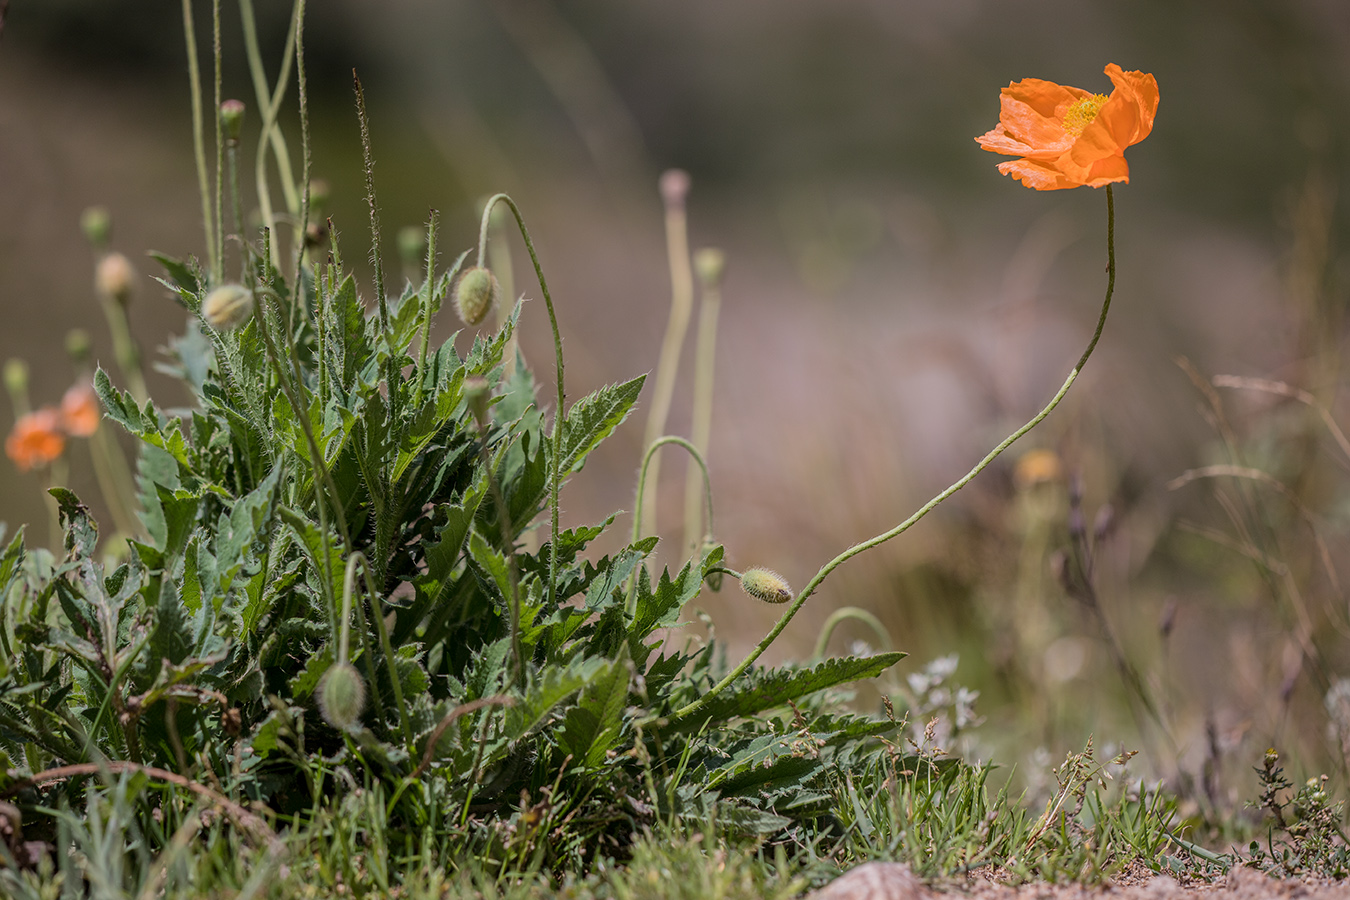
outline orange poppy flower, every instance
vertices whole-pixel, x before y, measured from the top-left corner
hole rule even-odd
[[[5,443],[5,452],[22,472],[46,465],[60,456],[64,449],[65,437],[61,428],[61,417],[54,408],[46,407],[19,417]]]
[[[76,384],[66,391],[61,401],[60,410],[63,428],[68,435],[79,437],[89,437],[98,429],[101,417],[101,410],[95,392],[90,384]]]
[[[986,150],[1022,158],[998,164],[998,169],[1036,190],[1056,190],[1086,185],[1098,187],[1116,182],[1128,182],[1128,166],[1123,154],[1126,148],[1143,140],[1151,132],[1160,96],[1155,76],[1137,71],[1126,72],[1114,63],[1104,68],[1115,88],[1109,97],[1039,79],[1025,79],[1002,89],[999,125],[976,140]]]

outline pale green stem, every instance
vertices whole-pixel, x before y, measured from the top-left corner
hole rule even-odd
[[[721,299],[720,284],[705,282],[700,305],[699,322],[695,358],[695,383],[690,438],[706,462],[710,442],[714,393],[714,376],[717,329]],[[684,540],[686,553],[693,554],[704,534],[711,532],[711,523],[704,529],[700,529],[700,490],[699,473],[690,468],[686,472],[684,515]],[[705,465],[702,476],[704,482],[709,481]]]
[[[269,102],[269,90],[259,48],[256,25],[253,11],[252,0],[239,0],[246,55],[260,111],[265,111],[278,103],[274,100]],[[287,146],[283,133],[278,128],[272,128],[264,137],[270,140],[288,210],[294,215],[299,213],[300,198],[296,188]],[[278,78],[279,97],[284,95],[284,86],[288,79],[287,65],[291,56],[291,40],[299,37],[296,30],[298,21],[303,15],[300,2],[296,2],[293,8],[290,30],[283,55],[283,66]]]
[[[127,381],[128,388],[138,403],[143,405],[148,398],[148,390],[142,370],[140,348],[132,335],[124,304],[113,298],[105,296],[101,301],[113,343],[114,354],[119,367]]]
[[[821,633],[817,640],[812,657],[818,660],[824,657],[835,628],[842,622],[850,619],[862,622],[871,628],[880,640],[881,649],[886,652],[891,651],[893,644],[889,633],[879,618],[869,611],[856,607],[843,607],[834,611],[827,619],[822,627]]]
[[[437,230],[439,221],[439,210],[431,209],[427,227],[427,243],[426,274],[422,294],[422,336],[417,367],[417,383],[415,393],[415,406],[420,407],[423,398],[426,363],[429,348],[431,321],[431,309],[435,285],[435,269]]]
[[[559,533],[559,512],[558,499],[561,476],[561,454],[564,429],[564,366],[561,337],[554,306],[532,240],[515,201],[506,194],[498,193],[486,200],[481,221],[477,260],[477,265],[482,267],[487,244],[490,216],[495,203],[504,202],[512,212],[534,267],[547,308],[554,340],[557,394],[557,405],[554,413],[550,486],[550,533],[551,537],[548,594],[548,607],[553,608],[556,604],[557,574],[557,544]]]
[[[686,211],[682,203],[667,203],[666,216],[667,245],[672,286],[672,302],[658,362],[651,409],[647,423],[644,441],[648,446],[664,433],[674,393],[680,358],[691,316],[693,299],[693,278],[688,246]],[[643,515],[643,531],[651,535],[657,532],[657,504],[654,499]],[[649,476],[654,484],[659,484],[660,462],[659,457],[653,465]]]
[[[373,265],[381,331],[387,341],[389,332],[389,317],[387,300],[385,295],[379,221],[373,174],[374,162],[364,92],[359,78],[353,73],[364,166],[366,194],[370,217],[372,236],[371,261]],[[388,378],[389,388],[393,391],[393,378]]]
[[[283,51],[281,68],[276,86],[268,99],[268,88],[260,59],[253,60],[257,52],[256,28],[250,27],[252,10],[250,5],[244,29],[246,51],[250,58],[250,67],[262,117],[262,123],[258,149],[255,155],[255,181],[259,205],[270,246],[277,247],[275,213],[272,205],[270,187],[266,172],[267,148],[270,143],[273,147],[282,184],[289,205],[295,192],[287,147],[276,121],[288,81],[300,13],[300,3],[293,8],[292,25]],[[241,4],[241,18],[246,11]]]
[[[642,535],[642,524],[649,470],[655,465],[658,450],[667,445],[675,445],[687,450],[703,475],[708,528],[708,535],[713,531],[713,500],[710,480],[706,464],[700,451],[692,442],[678,436],[667,435],[658,438],[650,443],[644,455],[639,475],[633,515],[633,526],[632,543],[639,541]],[[629,577],[627,607],[630,618],[634,613],[634,608],[636,585],[636,573]]]
[[[213,273],[217,262],[214,258],[216,243],[213,231],[213,215],[211,206],[209,180],[204,141],[200,69],[198,61],[195,30],[190,0],[182,0],[182,13],[184,25],[192,101],[192,114],[194,137],[194,147],[202,209],[205,242],[208,256],[208,266]]]
[[[905,532],[940,504],[967,484],[1004,451],[1038,424],[1056,408],[1077,378],[1098,343],[1109,309],[1114,288],[1116,268],[1114,246],[1114,204],[1111,184],[1106,186],[1108,221],[1107,236],[1108,258],[1108,284],[1096,328],[1084,352],[1058,391],[1041,411],[1002,441],[966,474],[934,497],[907,519],[890,530],[850,547],[822,567],[792,602],[778,622],[750,653],[726,676],[700,698],[675,712],[675,718],[686,718],[702,708],[743,674],[777,638],[804,604],[830,573],[854,556],[880,545]]]
[[[216,159],[215,164],[215,195],[214,202],[215,222],[215,248],[212,261],[212,274],[214,283],[218,284],[223,281],[223,247],[224,239],[223,212],[224,142],[220,108],[222,100],[222,56],[220,10],[220,0],[213,0],[212,6],[213,16],[214,105]]]

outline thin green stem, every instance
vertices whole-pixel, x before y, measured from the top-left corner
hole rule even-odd
[[[422,336],[417,367],[417,382],[415,394],[415,406],[420,407],[424,392],[426,361],[429,348],[433,295],[435,290],[434,278],[436,254],[437,231],[439,222],[439,211],[433,208],[430,212],[427,228],[427,245],[426,272],[422,295]]]
[[[286,335],[291,347],[295,346],[294,336],[295,324],[292,318],[302,310],[304,302],[303,283],[303,273],[305,257],[305,236],[307,232],[310,201],[310,177],[311,155],[309,137],[306,70],[304,64],[304,52],[303,33],[305,14],[305,0],[296,0],[294,20],[294,36],[302,146],[302,195],[298,216],[298,230],[294,248],[296,258],[292,301],[289,306]],[[295,381],[300,384],[298,353],[290,352]],[[324,407],[321,402],[320,406],[321,422]]]
[[[966,474],[934,497],[906,520],[889,530],[849,548],[824,565],[791,603],[778,622],[747,656],[725,677],[699,699],[676,711],[675,718],[685,718],[698,711],[742,675],[778,637],[807,600],[827,577],[844,562],[905,532],[940,504],[967,484],[996,458],[1050,414],[1058,405],[1071,387],[1094,350],[1102,333],[1113,295],[1116,271],[1114,240],[1114,203],[1111,185],[1107,185],[1107,215],[1108,283],[1096,328],[1086,348],[1060,388],[1043,409],[1001,442]]]
[[[359,563],[363,573],[367,591],[370,597],[371,609],[382,650],[384,654],[400,719],[400,727],[406,747],[411,758],[414,754],[414,747],[409,716],[397,670],[394,653],[381,607],[382,596],[376,587],[369,560],[361,552],[354,552],[349,557],[347,569],[349,575]],[[375,686],[373,673],[371,687]]]
[[[706,463],[700,450],[691,442],[679,436],[665,435],[651,442],[644,455],[638,479],[633,517],[632,543],[639,541],[642,533],[643,513],[649,470],[654,464],[658,450],[667,445],[675,445],[687,450],[703,474],[708,527],[707,533],[711,535],[713,528],[713,503],[711,485]],[[627,600],[627,610],[630,617],[634,614],[636,583],[636,572],[629,576]]]
[[[213,20],[214,101],[216,159],[215,164],[215,245],[212,263],[213,281],[218,284],[223,281],[223,248],[224,236],[223,213],[223,198],[224,140],[220,109],[222,101],[222,54],[220,8],[220,0],[212,0]]]
[[[701,297],[694,367],[695,382],[690,437],[706,462],[711,436],[717,330],[721,301],[720,285],[714,280],[704,280]],[[691,467],[686,473],[684,516],[684,533],[685,553],[692,554],[696,551],[701,537],[712,530],[711,521],[703,531],[699,527],[700,504],[698,474]],[[705,464],[703,468],[703,480],[706,486],[709,478]]]
[[[480,444],[480,460],[487,474],[492,500],[498,511],[498,526],[501,533],[501,550],[505,556],[508,584],[511,596],[507,598],[511,617],[510,634],[516,669],[516,683],[523,690],[526,684],[526,668],[520,637],[520,612],[519,579],[515,559],[513,531],[509,508],[492,463],[488,444],[487,425],[486,421],[478,421]]]
[[[378,208],[376,198],[373,172],[374,164],[367,112],[363,88],[359,78],[353,69],[353,75],[363,156],[366,196],[369,211],[372,235],[371,262],[373,267],[381,330],[387,341],[389,326],[388,306],[384,286]],[[392,393],[393,385],[391,380],[390,387]]]
[[[672,292],[670,313],[659,355],[652,401],[644,438],[648,446],[665,432],[674,393],[680,358],[691,318],[693,298],[693,278],[688,246],[687,219],[683,193],[673,191],[667,194],[665,219]],[[657,505],[654,501],[645,513],[643,527],[647,533],[657,532]],[[660,482],[660,458],[654,463],[650,476],[653,482]]]
[[[823,658],[834,631],[839,624],[850,619],[859,621],[870,627],[880,640],[882,650],[888,652],[894,647],[889,632],[879,618],[869,611],[856,607],[843,607],[832,612],[823,625],[811,658],[819,660]]]
[[[487,244],[490,216],[495,203],[504,202],[512,211],[535,270],[547,308],[554,340],[557,394],[557,404],[554,415],[551,459],[550,500],[551,539],[549,567],[548,606],[553,609],[556,604],[557,574],[557,544],[559,533],[559,510],[558,499],[561,476],[561,453],[565,416],[564,366],[561,337],[553,302],[531,238],[516,203],[507,194],[497,193],[486,201],[481,219],[477,264],[482,266]]]
[[[214,258],[216,243],[213,231],[213,218],[210,196],[209,180],[204,141],[200,70],[197,53],[196,37],[191,5],[192,0],[182,0],[182,8],[192,101],[192,115],[194,138],[194,150],[197,170],[209,269],[215,272],[216,262]]]
[[[269,90],[258,43],[256,23],[251,0],[239,0],[239,4],[246,56],[260,111],[265,111],[275,105],[279,105],[278,100],[269,100]],[[278,128],[271,128],[264,136],[271,144],[288,210],[295,215],[299,210],[300,198],[296,188],[287,146],[284,135]],[[302,3],[297,0],[293,7],[290,29],[283,54],[282,69],[279,74],[277,99],[284,95],[284,86],[288,80],[288,64],[291,57],[291,41],[298,38],[296,29],[298,20],[303,17]]]

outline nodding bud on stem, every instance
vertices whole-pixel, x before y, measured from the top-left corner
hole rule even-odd
[[[242,101],[235,99],[230,99],[222,102],[219,111],[222,130],[225,140],[231,144],[237,144],[241,135],[243,119],[246,107]]]
[[[715,289],[719,286],[722,280],[725,268],[725,254],[718,248],[701,248],[693,255],[693,266],[701,284],[705,290]]]
[[[347,730],[356,724],[364,708],[366,688],[358,671],[350,663],[340,662],[330,667],[322,678],[319,686],[318,699],[321,716],[332,727],[342,730]]]
[[[253,311],[254,303],[252,292],[238,284],[226,284],[212,290],[203,301],[201,312],[203,319],[216,331],[227,331],[238,327],[248,320]]]
[[[96,287],[101,295],[118,303],[124,305],[130,300],[135,272],[129,260],[121,253],[114,252],[106,255],[98,262],[95,275]]]
[[[741,576],[741,587],[749,595],[765,602],[777,604],[785,603],[793,599],[793,593],[787,581],[780,575],[766,568],[759,567],[746,570]]]
[[[84,210],[80,219],[80,227],[89,243],[98,250],[104,248],[110,239],[111,231],[111,219],[108,210],[101,206],[91,206]]]
[[[478,376],[471,376],[464,380],[462,390],[469,410],[481,428],[486,428],[488,423],[488,414],[490,399],[490,387],[486,379]]]
[[[476,326],[482,322],[491,308],[498,302],[500,291],[499,282],[487,267],[475,266],[466,270],[460,278],[455,293],[454,301],[459,316],[467,325]]]
[[[659,190],[665,205],[668,209],[683,209],[691,186],[691,180],[688,173],[680,169],[669,169],[660,175],[659,184]]]

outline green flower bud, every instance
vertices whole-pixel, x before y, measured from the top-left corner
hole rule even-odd
[[[701,283],[705,290],[715,288],[720,285],[725,269],[725,254],[718,248],[702,248],[695,252],[693,259],[693,267]]]
[[[211,327],[218,331],[232,330],[247,321],[253,311],[254,302],[252,293],[239,284],[226,284],[212,290],[204,300],[201,310],[202,317]]]
[[[485,267],[476,266],[468,269],[460,277],[455,294],[455,306],[460,317],[467,325],[476,326],[482,322],[491,308],[499,301],[500,287],[496,278],[490,270]]]
[[[111,231],[111,219],[108,210],[101,206],[91,206],[84,210],[80,219],[80,227],[89,243],[98,250],[105,247],[110,239]]]
[[[91,347],[91,338],[86,330],[76,328],[68,331],[65,340],[66,351],[73,361],[81,364],[88,359]]]
[[[491,396],[490,386],[484,377],[472,376],[464,380],[462,388],[467,406],[481,428],[486,428],[488,421],[488,413]]]
[[[357,722],[364,708],[366,687],[358,671],[349,663],[341,662],[333,665],[324,674],[319,684],[318,699],[320,714],[326,723],[341,730],[351,729]]]
[[[793,593],[788,583],[783,577],[769,569],[760,567],[747,570],[741,576],[741,588],[751,596],[769,603],[779,604],[789,602],[793,597]]]
[[[124,305],[130,300],[135,272],[129,260],[121,253],[114,252],[106,255],[100,260],[96,268],[95,279],[96,287],[101,295],[118,303]]]
[[[222,102],[219,110],[222,129],[225,140],[230,143],[237,143],[240,137],[245,109],[245,105],[242,101],[235,99],[230,99]]]
[[[26,394],[29,380],[29,367],[25,360],[18,358],[11,358],[5,362],[3,370],[3,379],[7,391],[12,394]]]

